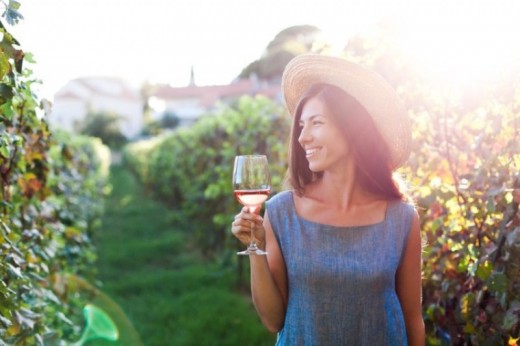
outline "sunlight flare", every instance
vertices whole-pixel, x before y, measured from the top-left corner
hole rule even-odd
[[[459,2],[455,5],[436,6],[428,8],[424,7],[417,13],[412,14],[402,22],[403,28],[402,43],[403,47],[418,64],[425,67],[435,78],[448,79],[457,84],[469,84],[486,81],[490,78],[500,78],[518,66],[520,47],[518,43],[518,22],[515,15],[520,12],[520,4],[509,2],[499,1],[494,3],[474,2]]]

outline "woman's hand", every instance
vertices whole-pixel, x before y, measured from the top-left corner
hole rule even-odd
[[[251,213],[247,207],[243,207],[240,213],[236,215],[232,224],[231,230],[234,236],[238,238],[242,243],[247,245],[251,242],[251,238],[252,232],[254,235],[254,239],[260,249],[265,250],[265,230],[263,226],[263,218],[255,213]]]

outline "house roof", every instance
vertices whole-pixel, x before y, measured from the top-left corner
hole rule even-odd
[[[254,78],[237,80],[227,85],[220,85],[198,86],[191,84],[184,87],[173,87],[169,85],[157,85],[150,96],[167,101],[190,100],[197,100],[198,105],[209,110],[212,107],[220,100],[234,99],[244,95],[263,95],[272,99],[278,99],[280,94],[280,85],[276,83],[272,84],[259,81]],[[85,77],[71,80],[55,94],[54,100],[87,100],[99,96],[136,102],[141,100],[141,96],[138,90],[131,87],[123,80],[119,78],[105,77]]]
[[[280,90],[280,85],[266,85],[258,82],[252,79],[247,79],[243,80],[237,80],[227,85],[197,86],[191,85],[184,87],[174,87],[167,85],[163,85],[158,87],[152,96],[165,100],[199,99],[202,106],[208,108],[212,106],[219,100],[233,98],[237,98],[243,95],[264,95],[268,97],[275,98]]]
[[[87,99],[93,96],[103,96],[110,97],[132,101],[137,101],[141,99],[138,90],[131,87],[122,79],[113,77],[85,77],[83,78],[77,78],[70,81],[65,85],[55,94],[54,99]]]

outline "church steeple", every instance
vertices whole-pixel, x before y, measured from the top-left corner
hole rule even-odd
[[[189,86],[195,86],[196,84],[195,82],[194,67],[192,64],[191,66],[190,79]]]

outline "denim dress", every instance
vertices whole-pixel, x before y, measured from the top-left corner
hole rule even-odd
[[[406,332],[402,310],[395,289],[395,275],[403,255],[413,218],[414,206],[401,201],[389,201],[384,220],[376,224],[363,226],[341,227],[322,224],[307,220],[296,214],[292,191],[285,191],[276,195],[267,202],[266,207],[269,219],[278,242],[286,265],[288,280],[288,304],[283,328],[278,334],[277,345],[371,345],[407,345]]]

